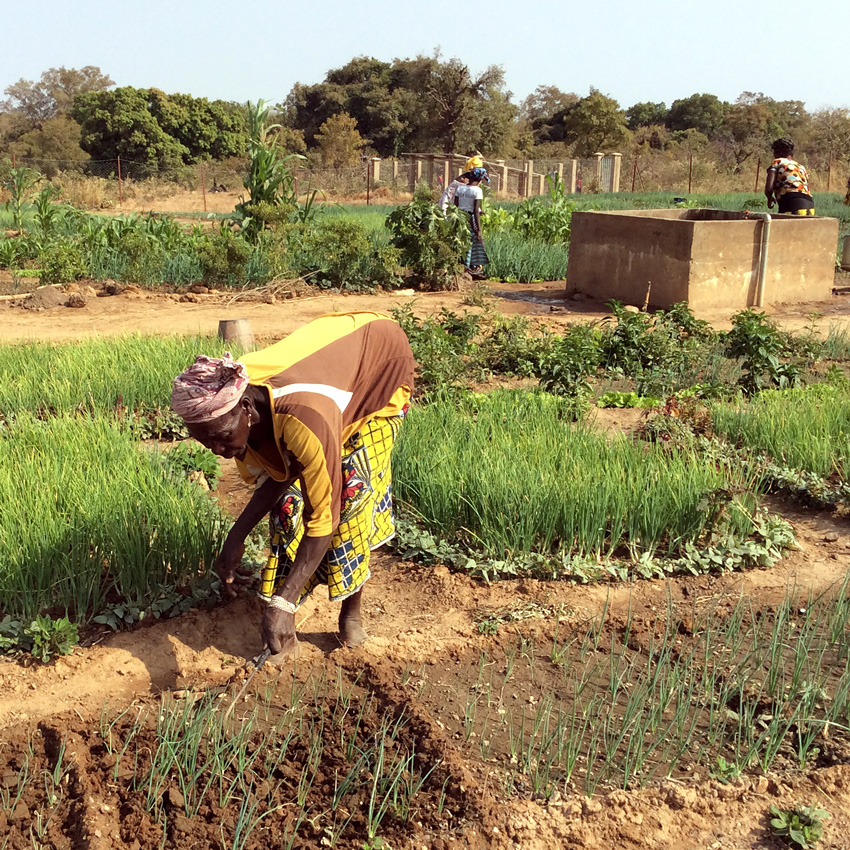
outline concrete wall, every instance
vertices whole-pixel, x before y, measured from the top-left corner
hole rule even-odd
[[[741,309],[755,305],[762,222],[735,211],[690,210],[645,210],[606,212],[578,212],[573,215],[566,289],[577,290],[601,300],[615,299],[642,307],[651,281],[650,304],[662,308],[687,300],[693,309]],[[831,296],[838,236],[838,219],[815,217],[777,216],[772,219],[763,304],[826,300]]]

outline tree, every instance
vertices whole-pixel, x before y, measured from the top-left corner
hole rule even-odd
[[[89,160],[88,155],[80,148],[81,128],[77,122],[66,116],[60,115],[44,122],[41,128],[31,130],[24,134],[15,142],[10,145],[10,151],[15,153],[17,157],[41,160],[37,169],[48,177],[54,176],[60,170],[60,161],[63,168],[70,163],[79,163]]]
[[[188,164],[210,159],[220,159],[245,154],[248,140],[244,107],[218,100],[211,101],[186,94],[167,94],[154,88],[148,91],[148,103],[150,112],[164,132],[179,142],[188,152],[183,158]]]
[[[689,97],[673,101],[666,122],[668,129],[675,131],[681,131],[694,128],[710,138],[720,126],[730,105],[711,94],[694,94]]]
[[[665,124],[668,116],[668,110],[665,103],[639,102],[630,107],[625,113],[628,128],[633,131],[640,127],[647,127]]]
[[[22,79],[6,88],[5,93],[9,98],[4,104],[5,110],[17,110],[27,116],[33,128],[39,129],[46,121],[69,112],[75,96],[82,93],[105,90],[116,84],[96,66],[87,66],[81,69],[70,69],[63,67],[46,70],[37,82]]]
[[[604,95],[592,87],[589,94],[566,109],[563,120],[564,132],[563,140],[574,147],[575,154],[580,157],[588,157],[597,151],[616,150],[625,145],[630,135],[625,123],[625,115],[617,101]]]
[[[323,164],[338,170],[344,167],[358,164],[360,157],[360,152],[365,143],[357,128],[357,121],[351,116],[342,113],[331,117],[324,122],[316,135],[317,144]]]
[[[95,159],[111,160],[119,156],[129,164],[133,163],[137,172],[144,176],[156,173],[168,173],[177,168],[190,153],[186,147],[165,132],[149,109],[148,90],[129,87],[123,87],[108,91],[95,91],[76,95],[70,114],[81,126],[81,147]]]
[[[715,133],[725,159],[733,160],[735,173],[740,173],[742,165],[746,160],[769,149],[771,140],[781,134],[782,128],[775,122],[767,105],[763,102],[737,103],[729,108],[720,127]]]
[[[533,122],[540,119],[545,119],[565,109],[578,101],[580,97],[576,94],[564,92],[555,86],[540,85],[521,102],[519,109],[519,118],[523,121]]]
[[[494,65],[478,75],[473,75],[467,66],[458,59],[443,60],[437,51],[433,56],[418,56],[413,59],[395,59],[389,64],[370,57],[357,57],[341,68],[329,71],[323,83],[307,86],[296,83],[286,100],[285,109],[288,126],[302,131],[308,146],[314,146],[319,128],[333,115],[346,114],[355,119],[361,136],[382,156],[394,156],[405,150],[427,150],[464,151],[480,147],[494,154],[511,144],[516,108],[510,101],[510,93],[505,91],[502,69]]]
[[[818,158],[825,163],[838,159],[846,159],[850,153],[850,110],[845,108],[820,110],[812,114],[809,142],[808,146],[809,154]]]

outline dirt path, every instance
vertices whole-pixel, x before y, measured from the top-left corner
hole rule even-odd
[[[385,312],[412,303],[416,315],[433,315],[444,309],[456,311],[480,309],[465,304],[468,292],[415,293],[411,290],[371,295],[329,293],[264,303],[256,301],[233,301],[233,294],[209,295],[185,295],[154,293],[131,287],[116,296],[88,297],[86,305],[78,308],[55,306],[41,310],[23,309],[7,301],[0,301],[0,341],[64,341],[93,336],[109,336],[131,333],[154,334],[215,334],[221,319],[248,318],[256,337],[263,340],[278,339],[306,322],[327,312],[353,310],[374,310]],[[489,284],[494,296],[486,302],[502,313],[527,315],[544,319],[555,328],[578,322],[594,321],[611,314],[604,304],[590,300],[575,301],[566,297],[562,281],[534,284]],[[850,298],[838,295],[829,302],[774,307],[766,311],[788,330],[800,330],[813,324],[812,314],[819,314],[814,323],[823,333],[832,325],[845,328],[850,321]],[[728,329],[731,311],[699,314],[720,329]]]

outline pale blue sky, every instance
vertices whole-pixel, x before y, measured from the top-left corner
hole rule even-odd
[[[2,43],[0,50],[0,90],[22,77],[35,80],[48,67],[98,65],[120,85],[153,86],[172,92],[240,101],[262,97],[275,103],[283,99],[295,82],[312,83],[358,54],[386,60],[432,52],[438,45],[446,57],[460,57],[475,73],[490,64],[503,65],[507,84],[518,102],[541,83],[585,95],[591,85],[617,99],[624,108],[638,101],[670,102],[697,92],[710,92],[732,101],[743,91],[762,91],[773,98],[804,100],[809,111],[824,107],[850,107],[849,49],[850,3],[846,0],[813,0],[797,4],[678,0],[603,0],[581,3],[557,0],[463,4],[446,0],[356,3],[334,0],[223,2],[219,0],[149,0],[131,3],[126,0],[43,0],[37,3],[1,1]]]

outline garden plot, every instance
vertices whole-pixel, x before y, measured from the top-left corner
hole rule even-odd
[[[406,516],[399,548],[427,564],[379,554],[365,604],[372,640],[356,650],[340,650],[333,638],[336,610],[319,598],[308,602],[298,665],[261,671],[227,723],[223,715],[241,678],[222,696],[213,691],[259,649],[257,608],[245,601],[114,634],[105,622],[84,628],[84,640],[104,643],[31,668],[0,662],[0,832],[9,847],[192,847],[554,847],[774,847],[767,806],[817,805],[829,811],[822,847],[837,847],[850,826],[846,549],[842,450],[830,468],[816,465],[843,428],[847,389],[836,374],[822,387],[756,393],[728,402],[692,388],[646,406],[643,424],[631,438],[596,434],[583,420],[592,404],[646,397],[633,382],[688,381],[700,368],[656,369],[652,359],[683,345],[676,324],[658,324],[671,342],[647,337],[656,331],[616,321],[562,343],[519,323],[480,324],[446,315],[414,339],[433,383],[403,430],[395,476]],[[161,414],[170,380],[196,349],[165,355],[138,341],[139,385],[108,386],[117,373],[85,392],[58,388],[56,409],[39,403],[37,420],[24,411],[52,375],[48,355],[27,390],[27,347],[6,371],[3,449],[55,476],[67,465],[73,486],[124,507],[145,492],[164,511],[161,491],[135,485],[113,495],[98,483],[113,470],[129,481],[149,464],[188,510],[216,517],[215,501],[137,437],[139,422],[129,408]],[[721,542],[765,546],[755,524],[764,506],[791,519],[801,547],[779,559],[752,548],[761,569],[735,574],[716,562],[675,579],[620,582]],[[506,392],[477,397],[459,391],[470,377],[501,365],[528,380],[543,363],[562,394]],[[780,488],[780,466],[817,475],[837,494],[830,510],[806,508],[803,499],[784,504],[763,491]],[[752,437],[721,423],[723,412],[758,417],[760,406],[790,411]],[[152,583],[128,592],[112,573],[92,571],[86,581],[107,604],[126,592],[148,600]],[[116,563],[160,541],[142,538],[149,513],[122,509],[134,542],[117,551]],[[576,373],[583,388],[577,395],[553,366],[590,347],[594,356]],[[54,431],[104,456],[108,470],[66,446],[47,471]],[[187,519],[165,511],[156,515],[180,546]],[[605,374],[605,360],[616,351],[620,371],[615,392]],[[806,420],[819,438],[783,429],[787,418]],[[92,375],[107,374],[109,356],[94,349]],[[209,563],[210,553],[186,554],[187,571]],[[822,454],[790,451],[799,442],[818,442]],[[556,576],[605,582],[582,587],[551,579]],[[721,375],[723,339],[709,344]],[[134,565],[126,584],[149,573]],[[67,366],[83,386],[86,368]],[[495,582],[511,572],[533,578]],[[736,361],[731,375],[753,374]],[[19,427],[27,439],[4,442]],[[162,561],[170,581],[173,556]]]

